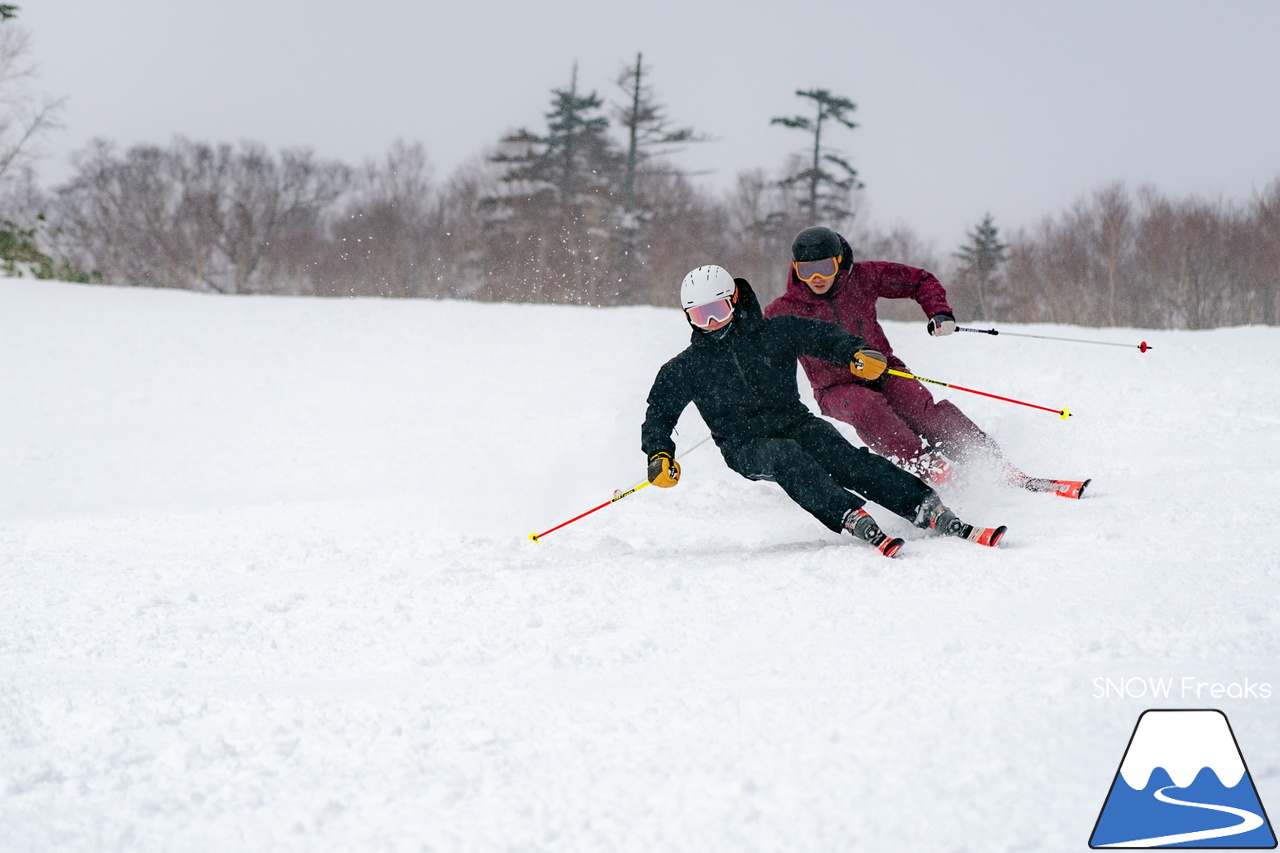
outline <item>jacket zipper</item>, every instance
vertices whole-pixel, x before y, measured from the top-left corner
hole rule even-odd
[[[844,327],[839,315],[837,305],[834,299],[830,302],[833,317],[837,325],[843,329]],[[866,339],[863,330],[863,321],[859,318],[857,322],[858,337],[863,339],[864,343]]]
[[[746,376],[743,368],[739,360],[736,348],[731,347],[730,352],[731,357],[742,381],[747,394],[758,406],[759,402],[758,397]]]
[[[831,302],[832,313],[836,324],[842,328],[845,328],[839,316],[837,305],[834,299]],[[865,343],[865,336],[863,333],[863,323],[860,317],[857,321],[858,337],[862,338]]]

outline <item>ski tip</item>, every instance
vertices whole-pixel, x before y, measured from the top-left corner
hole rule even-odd
[[[1091,478],[1084,481],[1055,481],[1056,485],[1054,493],[1062,497],[1070,499],[1080,499],[1091,482]]]
[[[1007,531],[1007,526],[1000,526],[995,528],[985,528],[981,529],[975,528],[967,538],[977,544],[990,547],[995,547],[1003,538]]]
[[[900,551],[904,544],[904,540],[900,538],[893,538],[885,541],[878,549],[884,554],[884,556],[892,558]]]

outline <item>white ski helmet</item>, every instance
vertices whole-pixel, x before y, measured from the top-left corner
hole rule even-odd
[[[717,265],[705,265],[691,271],[682,279],[680,295],[682,308],[686,310],[722,299],[732,299],[736,289],[736,283],[728,271]]]

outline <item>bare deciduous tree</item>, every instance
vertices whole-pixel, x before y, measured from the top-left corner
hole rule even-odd
[[[0,17],[0,181],[5,181],[30,169],[38,152],[37,141],[42,134],[56,127],[57,116],[64,101],[36,93],[33,88],[37,73],[36,66],[29,61],[31,42],[29,33],[12,20],[16,7],[9,6],[10,13]]]
[[[396,141],[384,159],[367,163],[358,175],[355,188],[335,218],[331,229],[332,247],[327,253],[324,280],[342,282],[343,291],[394,297],[428,297],[442,295],[432,272],[441,213],[431,181],[431,169],[422,144]]]
[[[1120,325],[1196,329],[1245,323],[1277,323],[1280,303],[1280,182],[1278,178],[1249,205],[1197,199],[1171,200],[1150,187],[1131,194],[1120,185],[1106,187],[1074,205],[1066,215],[1046,218],[1035,229],[1014,236],[1007,271],[1015,296],[1008,319],[1099,325]]]
[[[795,183],[767,175],[762,169],[739,174],[737,185],[727,198],[732,237],[746,277],[751,279],[763,304],[782,294],[787,278],[786,267],[790,260],[790,246],[796,234],[811,223],[802,191]],[[790,175],[798,167],[799,157],[792,157],[785,172]]]
[[[349,181],[349,169],[341,164],[316,160],[308,149],[285,150],[278,159],[258,144],[212,146],[179,138],[168,148],[138,145],[119,156],[111,144],[98,140],[74,158],[78,174],[59,190],[60,214],[73,245],[87,266],[101,271],[107,282],[210,290],[227,293],[312,293],[305,271],[320,233],[320,213],[340,195]]]

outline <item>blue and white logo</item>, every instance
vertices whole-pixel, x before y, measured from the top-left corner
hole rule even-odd
[[[1090,848],[1199,848],[1274,849],[1278,844],[1225,714],[1217,710],[1148,710],[1141,714],[1090,839]]]

